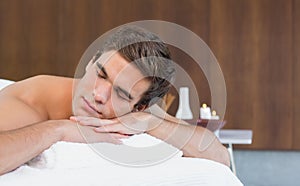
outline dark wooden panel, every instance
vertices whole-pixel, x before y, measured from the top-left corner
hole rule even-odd
[[[254,138],[251,148],[266,149],[290,149],[292,140],[292,93],[292,43],[292,1],[262,1],[258,0],[252,1],[226,0],[228,1],[216,0],[211,1],[210,40],[210,44],[220,63],[224,73],[227,85],[228,99],[226,118],[228,122],[227,128],[253,129],[254,133]]]
[[[293,79],[293,99],[294,97],[293,104],[293,149],[300,149],[300,1],[298,0],[293,0],[294,4],[293,14],[294,20],[294,30],[293,34],[294,46],[293,50],[294,54]]]
[[[57,45],[57,49],[58,59],[59,63],[56,63],[56,72],[59,75],[64,75],[73,76],[75,69],[79,63],[81,57],[86,49],[97,37],[97,31],[94,25],[95,25],[92,12],[93,7],[90,1],[73,0],[73,1],[68,0],[64,1],[58,1],[58,16]],[[66,71],[64,70],[69,69]]]
[[[58,63],[57,58],[57,33],[58,10],[58,6],[57,1],[50,1],[44,0],[40,1],[34,0],[27,1],[23,1],[19,4],[22,8],[22,18],[20,23],[24,28],[24,44],[20,43],[26,53],[23,57],[29,71],[27,75],[48,74],[56,74],[55,70]]]
[[[26,58],[26,51],[22,50],[25,48],[20,45],[21,42],[25,43],[24,26],[22,23],[22,7],[18,0],[13,0],[11,1],[0,1],[0,37],[1,35],[0,44],[0,70],[1,76],[5,78],[18,79],[24,73],[28,73],[28,68],[26,68],[26,64],[22,58],[22,57]]]

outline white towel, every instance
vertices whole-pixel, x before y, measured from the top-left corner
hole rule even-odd
[[[46,168],[71,168],[75,166],[76,168],[81,167],[87,167],[94,166],[95,162],[98,162],[95,164],[102,164],[106,165],[112,163],[123,164],[131,166],[143,166],[151,164],[155,164],[168,159],[182,157],[183,152],[168,144],[158,139],[147,134],[138,134],[140,135],[135,135],[127,139],[122,139],[124,145],[116,145],[108,143],[104,143],[86,144],[80,143],[58,142],[45,151],[40,155],[30,161],[25,165],[35,168],[45,169]],[[107,160],[113,161],[111,163]]]
[[[196,158],[181,158],[182,152],[180,151],[169,159],[156,165],[139,167],[125,166],[119,165],[106,160],[97,154],[90,146],[86,144],[59,142],[41,154],[39,158],[15,170],[0,177],[0,185],[10,186],[21,185],[25,185],[36,186],[40,185],[47,186],[63,186],[67,185],[78,186],[83,185],[87,186],[104,185],[217,185],[223,185],[238,186],[242,185],[238,179],[234,176],[228,167],[219,163],[208,160]],[[146,134],[128,139],[123,142],[129,145],[142,145],[135,140],[139,139],[144,140],[149,142],[148,147],[151,141],[157,143],[157,139],[154,140]],[[122,146],[114,145],[117,149]],[[175,148],[170,145],[169,148]]]
[[[9,85],[15,82],[12,82],[14,81],[4,79],[0,79],[0,90]]]

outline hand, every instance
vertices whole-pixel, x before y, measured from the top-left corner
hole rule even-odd
[[[97,132],[106,133],[117,133],[129,135],[144,133],[144,132],[152,129],[155,125],[160,123],[161,119],[154,116],[148,113],[142,112],[136,112],[132,113],[129,113],[123,116],[110,120],[106,120],[97,118],[81,116],[74,116],[69,119],[79,122],[80,125],[85,126],[90,126],[97,127],[93,129]]]
[[[121,140],[120,139],[124,138],[128,138],[128,136],[126,135],[115,133],[98,133],[94,131],[95,127],[81,125],[77,125],[77,123],[73,121],[69,120],[60,120],[60,123],[62,123],[62,127],[61,127],[63,135],[62,141],[72,142],[87,143],[106,142],[116,144],[122,144]]]

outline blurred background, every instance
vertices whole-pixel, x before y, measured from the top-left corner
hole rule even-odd
[[[4,0],[0,0],[0,78],[19,80],[39,74],[47,74],[73,77],[75,70],[84,51],[93,41],[106,32],[116,27],[129,22],[150,19],[167,21],[179,24],[194,32],[208,44],[218,61],[225,77],[227,92],[227,106],[224,118],[227,122],[224,128],[231,129],[253,129],[253,141],[251,145],[234,145],[237,158],[238,175],[246,185],[282,185],[278,177],[289,178],[283,181],[286,186],[295,173],[294,169],[286,169],[283,176],[280,171],[284,170],[278,161],[287,165],[299,165],[300,135],[300,49],[300,0],[153,0]],[[191,76],[197,87],[200,102],[210,103],[211,99],[207,80],[195,62],[187,55],[171,47],[173,54],[175,62],[180,64]],[[172,105],[169,112],[175,114],[178,104],[176,100]],[[269,182],[261,183],[263,174]],[[278,174],[270,174],[270,171],[279,171]]]

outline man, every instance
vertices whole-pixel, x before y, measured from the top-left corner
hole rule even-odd
[[[205,158],[217,161],[229,166],[229,160],[226,148],[222,146],[213,134],[204,128],[178,124],[183,122],[165,113],[154,104],[157,100],[165,95],[174,76],[174,68],[170,60],[169,50],[163,42],[155,35],[137,27],[126,27],[119,30],[109,38],[102,48],[87,65],[85,75],[80,79],[76,79],[43,75],[30,78],[13,84],[0,92],[0,175],[12,170],[36,156],[53,144],[59,141],[78,142],[108,142],[117,144],[121,143],[120,139],[125,138],[131,135],[146,132],[153,136],[166,141],[176,147],[181,148],[185,156]],[[143,111],[151,106],[154,115]],[[72,93],[73,83],[75,88]],[[76,123],[80,124],[78,129]],[[189,140],[185,143],[187,136]],[[83,137],[80,132],[84,133]]]

